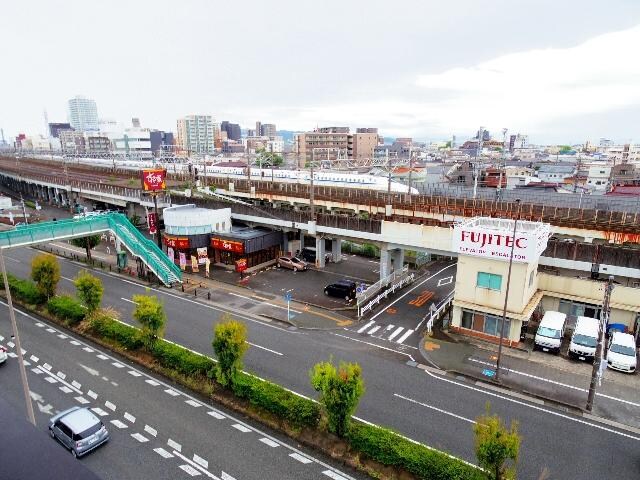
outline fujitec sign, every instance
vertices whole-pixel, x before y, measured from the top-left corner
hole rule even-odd
[[[150,169],[146,170],[142,170],[142,185],[143,191],[148,192],[154,192],[161,191],[166,189],[166,170],[162,169]]]
[[[512,247],[513,247],[513,262],[529,263],[535,262],[546,248],[549,235],[549,225],[535,222],[519,221],[515,236],[513,234],[513,223],[501,221],[496,219],[482,219],[482,221],[472,220],[455,225],[453,233],[453,250],[459,254],[484,257],[505,261],[509,261]]]

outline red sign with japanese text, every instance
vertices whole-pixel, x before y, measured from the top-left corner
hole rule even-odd
[[[211,241],[211,244],[214,249],[230,251],[236,253],[244,253],[244,246],[242,242],[238,242],[219,239],[214,237]]]
[[[154,192],[161,191],[166,189],[166,170],[162,169],[150,169],[146,170],[142,170],[141,177],[142,175],[142,187],[143,191],[148,192]]]
[[[148,212],[148,217],[149,233],[153,235],[157,233],[157,217],[156,213],[150,212],[149,214]]]
[[[247,259],[245,258],[241,259],[240,259],[235,262],[237,272],[242,272],[246,270],[247,270]]]
[[[187,249],[190,247],[189,238],[165,236],[163,238],[163,242],[169,247],[176,249]]]

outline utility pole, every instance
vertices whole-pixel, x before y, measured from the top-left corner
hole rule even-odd
[[[596,388],[598,381],[601,380],[602,374],[601,365],[603,360],[605,331],[608,323],[610,311],[610,298],[614,287],[613,280],[614,276],[609,276],[606,286],[599,324],[599,332],[597,345],[593,364],[591,380],[587,399],[586,410],[590,412],[592,411]]]
[[[28,221],[26,212],[25,203],[21,192],[20,194],[20,200],[22,208],[25,225],[28,225]]]
[[[516,204],[518,208],[517,216],[514,220],[514,224],[511,249],[510,253],[506,287],[504,304],[501,323],[500,333],[496,366],[495,380],[499,382],[500,376],[500,367],[505,325],[506,321],[506,316],[508,301],[513,260],[514,251],[516,240],[517,224],[520,214],[520,199],[516,199]]]

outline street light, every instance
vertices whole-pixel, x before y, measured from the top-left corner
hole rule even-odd
[[[520,199],[516,199],[515,202],[518,208],[518,212],[514,221],[514,225],[512,239],[512,243],[510,253],[506,287],[504,304],[501,324],[497,359],[496,364],[496,371],[495,378],[498,382],[500,378],[500,368],[502,349],[506,319],[507,306],[509,293],[512,268],[514,251],[516,240],[517,223],[520,215]]]

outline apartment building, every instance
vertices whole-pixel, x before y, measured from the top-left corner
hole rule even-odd
[[[294,135],[294,152],[298,155],[299,166],[303,166],[311,161],[334,160],[338,158],[373,158],[375,149],[381,141],[376,128],[369,128],[357,129],[355,134],[350,133],[349,127],[339,127],[333,126],[320,128],[309,132]]]
[[[76,96],[68,101],[68,110],[69,122],[72,128],[78,131],[99,131],[97,108],[96,103],[93,99],[91,99],[81,96]]]
[[[215,150],[215,140],[216,126],[213,117],[209,115],[189,115],[177,120],[177,146],[189,154],[195,153],[206,154],[212,154]]]

